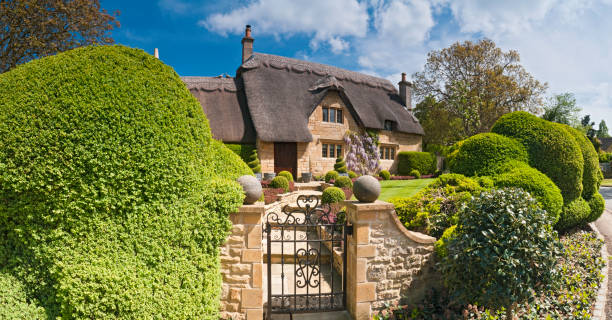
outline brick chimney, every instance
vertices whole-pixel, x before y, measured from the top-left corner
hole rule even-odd
[[[242,39],[242,63],[244,63],[253,53],[253,44],[254,40],[251,36],[251,27],[250,25],[246,25],[245,35]]]
[[[408,109],[408,110],[412,110],[411,91],[412,87],[412,83],[408,82],[406,79],[406,73],[401,73],[402,77],[400,82],[398,83],[399,89],[399,93],[401,100]]]

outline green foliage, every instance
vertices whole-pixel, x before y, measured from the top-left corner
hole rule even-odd
[[[258,157],[257,150],[256,148],[253,148],[248,159],[247,165],[250,167],[254,174],[255,173],[261,173],[261,168],[260,161]]]
[[[496,122],[491,131],[505,136],[515,138],[525,146],[529,155],[529,164],[548,176],[561,190],[565,205],[580,196],[582,192],[582,177],[584,169],[584,163],[580,147],[569,133],[561,127],[526,112],[513,112],[503,116]]]
[[[417,170],[423,174],[433,174],[436,169],[436,159],[435,155],[427,152],[405,151],[398,153],[398,175],[408,175],[413,170]]]
[[[286,178],[289,182],[294,181],[294,179],[291,173],[292,172],[286,171],[280,171],[277,176],[281,176]]]
[[[279,176],[274,177],[270,182],[269,186],[272,188],[280,188],[284,190],[284,192],[288,192],[289,190],[289,180],[284,176],[279,175]]]
[[[345,176],[339,176],[339,177],[335,179],[334,185],[335,187],[344,188],[352,188],[353,186],[352,180],[349,177]]]
[[[582,109],[578,106],[576,106],[576,100],[574,94],[568,92],[568,93],[559,94],[550,98],[544,108],[544,113],[541,117],[546,120],[571,126],[576,126],[579,122],[579,114]]]
[[[228,215],[242,205],[243,193],[235,178],[252,172],[234,153],[212,138],[207,120],[199,104],[172,69],[143,51],[119,46],[97,46],[77,49],[31,62],[0,75],[0,217],[0,266],[22,284],[31,305],[37,305],[45,309],[46,318],[78,319],[119,318],[217,319],[221,286],[218,246],[224,241],[231,226]]]
[[[338,172],[333,170],[332,171],[328,171],[325,175],[325,179],[324,177],[326,183],[330,183],[331,180],[336,180],[339,176]]]
[[[343,190],[337,187],[329,187],[322,191],[322,193],[321,200],[322,204],[329,204],[338,203],[344,201],[346,196]]]
[[[487,308],[498,309],[520,303],[555,285],[558,278],[557,257],[561,255],[562,246],[551,226],[552,221],[539,207],[536,202],[528,193],[518,189],[504,189],[483,192],[472,201],[460,214],[456,235],[449,240],[447,247],[447,254],[440,263],[440,268],[445,284],[460,301],[466,303],[476,303]]]
[[[394,205],[396,213],[401,222],[405,225],[407,229],[420,232],[439,238],[447,228],[457,223],[457,216],[459,209],[471,199],[472,195],[480,193],[483,190],[475,180],[458,174],[446,174],[441,176],[433,182],[427,187],[411,197],[392,198],[388,201]]]
[[[587,219],[588,222],[592,222],[597,220],[602,214],[605,208],[605,201],[602,195],[598,192],[591,197],[591,199],[586,203],[588,203],[590,210],[590,214],[588,218]]]
[[[435,242],[434,247],[436,254],[441,258],[446,257],[448,253],[447,248],[447,247],[449,240],[455,236],[456,225],[452,225],[451,227],[447,228],[439,239]]]
[[[600,186],[603,179],[603,175],[600,168],[598,155],[589,139],[579,131],[568,126],[563,126],[559,125],[567,131],[568,133],[574,137],[580,148],[584,163],[582,181],[583,190],[582,197],[588,201],[594,194],[598,192]]]
[[[485,189],[490,189],[494,187],[494,181],[491,177],[485,176],[481,176],[477,177],[474,177],[474,178],[481,187]]]
[[[349,178],[353,179],[357,177],[357,174],[353,171],[348,171],[348,174]]]
[[[421,178],[421,174],[418,170],[414,169],[410,171],[409,175],[415,177],[415,179],[419,179]]]
[[[450,171],[468,176],[487,174],[489,167],[494,167],[511,160],[521,161],[527,163],[529,160],[527,152],[524,146],[516,140],[493,133],[481,133],[464,140],[449,164]]]
[[[347,173],[347,169],[346,164],[342,156],[340,156],[336,159],[336,163],[334,165],[334,171],[338,172],[339,173]]]
[[[255,149],[255,154],[256,152],[256,146],[253,144],[236,144],[224,143],[225,146],[239,156],[246,163],[247,163],[252,160],[251,159],[252,154]]]
[[[390,172],[387,170],[382,170],[379,172],[379,176],[384,180],[389,180],[391,176]]]
[[[46,319],[45,309],[37,305],[36,301],[28,301],[26,294],[26,288],[22,283],[10,274],[0,271],[0,319],[12,320],[29,319]]]
[[[598,155],[599,161],[600,163],[604,163],[609,162],[612,160],[612,153],[600,152]]]
[[[545,175],[534,168],[532,168],[525,164],[524,166],[518,166],[505,173],[493,177],[494,181],[495,187],[500,188],[519,188],[526,191],[540,203],[542,207],[547,213],[553,222],[553,226],[559,220],[559,216],[563,205],[563,199],[559,188]]]
[[[566,230],[576,226],[580,226],[589,222],[589,218],[591,215],[591,209],[588,204],[582,197],[576,199],[569,203],[564,204],[559,220],[555,226],[556,230]]]

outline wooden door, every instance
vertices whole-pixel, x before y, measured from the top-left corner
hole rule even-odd
[[[297,179],[297,143],[293,142],[287,143],[274,143],[274,169],[275,173],[279,173],[281,171],[287,171],[291,172],[294,178]]]

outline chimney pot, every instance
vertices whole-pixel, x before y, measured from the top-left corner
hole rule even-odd
[[[158,48],[155,48],[154,51],[154,57],[158,59],[159,59],[159,52]]]
[[[242,39],[242,63],[244,63],[248,58],[252,56],[253,52],[253,44],[254,40],[251,36],[251,26],[246,24],[245,35]]]
[[[400,81],[405,82],[406,82],[406,73],[404,72],[402,73],[401,74],[401,78],[402,80]]]
[[[401,76],[401,80],[398,84],[399,90],[399,95],[402,102],[408,109],[408,110],[412,110],[411,92],[411,88],[412,84],[406,80],[406,73],[402,73]]]

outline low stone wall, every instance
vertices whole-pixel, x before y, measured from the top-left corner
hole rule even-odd
[[[261,222],[265,212],[263,203],[258,203],[251,205],[244,205],[235,213],[229,214],[233,225],[231,233],[224,244],[220,249],[221,271],[223,280],[221,300],[221,318],[226,319],[241,319],[254,320],[263,318],[263,289],[262,285],[263,269],[262,238]]]
[[[600,163],[600,167],[605,178],[612,178],[612,173],[611,162],[606,162],[608,163]]]
[[[360,203],[356,201],[346,201],[347,213],[347,221],[353,225],[353,234],[347,238],[347,308],[354,319],[369,319],[387,305],[393,305],[401,302],[409,304],[416,304],[422,300],[427,290],[440,284],[440,280],[434,269],[434,246],[435,238],[419,233],[407,230],[401,223],[396,215],[392,204],[380,201],[372,203]]]

